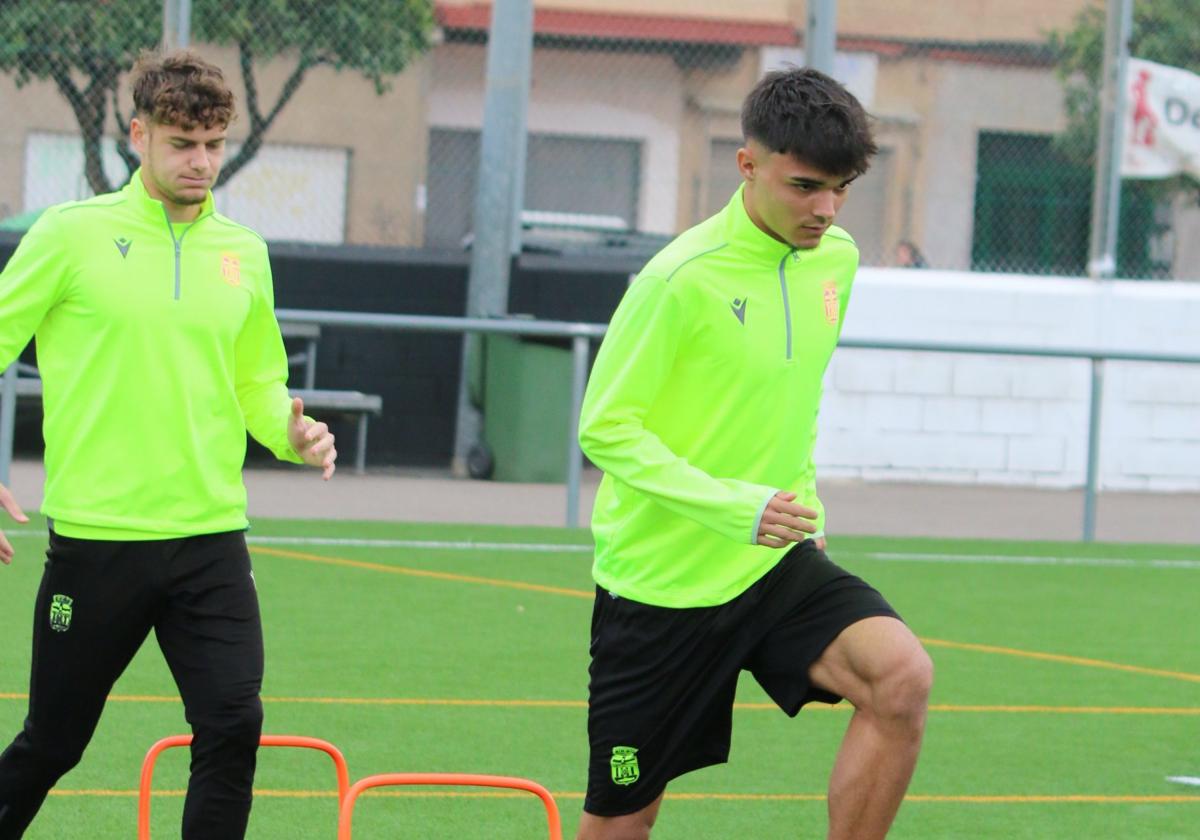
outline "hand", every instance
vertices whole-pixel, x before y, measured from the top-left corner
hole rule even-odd
[[[795,503],[796,494],[792,492],[779,491],[768,503],[760,521],[757,544],[775,548],[780,548],[792,543],[799,542],[816,532],[816,521],[819,515],[818,511]]]
[[[323,468],[323,480],[329,480],[334,473],[337,454],[334,444],[335,439],[324,422],[316,422],[303,417],[303,401],[299,398],[293,398],[291,413],[288,423],[288,440],[295,451],[307,465]]]
[[[10,491],[0,484],[0,505],[17,523],[28,523],[29,520],[15,500]],[[11,563],[15,551],[1,530],[0,532],[0,562],[6,565]]]

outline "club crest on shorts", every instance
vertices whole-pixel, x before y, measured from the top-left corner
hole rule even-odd
[[[625,786],[631,785],[639,779],[640,773],[637,755],[637,748],[625,746],[613,746],[610,762],[612,779],[615,784]]]
[[[52,629],[57,632],[66,632],[71,625],[73,610],[73,598],[60,594],[54,594],[51,600],[49,614],[49,622]]]

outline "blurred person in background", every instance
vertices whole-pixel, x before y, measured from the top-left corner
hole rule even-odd
[[[211,190],[220,170],[235,102],[220,70],[191,52],[143,55],[132,75],[135,114],[129,133],[142,165],[121,191],[51,208],[31,227],[0,277],[0,371],[14,359],[35,333],[43,385],[48,559],[35,603],[29,708],[23,729],[0,757],[0,840],[19,839],[60,777],[81,761],[112,687],[152,629],[180,692],[194,738],[182,831],[184,840],[236,840],[246,833],[262,719],[263,642],[258,601],[246,541],[246,494],[241,475],[248,431],[280,459],[319,467],[327,480],[335,472],[335,441],[325,425],[304,416],[302,403],[286,391],[287,361],[276,318],[267,248],[260,236],[215,212]],[[26,521],[11,494],[0,487],[0,503],[18,521]],[[0,535],[0,561],[12,561],[12,546]]]
[[[642,840],[651,834],[668,783],[683,773],[728,760],[736,685],[741,671],[748,670],[784,712],[794,717],[805,703],[850,701],[855,708],[831,774],[828,793],[829,839],[869,840],[886,836],[913,775],[924,729],[933,665],[920,643],[879,592],[828,559],[824,511],[816,492],[813,451],[823,375],[837,342],[858,263],[858,250],[848,234],[831,223],[877,149],[860,102],[835,81],[811,68],[767,73],[745,100],[741,117],[745,141],[736,158],[743,182],[724,210],[675,239],[642,269],[615,312],[587,386],[580,424],[581,448],[605,472],[593,511],[595,600],[592,622],[588,728],[591,760],[579,840]]]
[[[897,244],[895,266],[907,268],[927,268],[927,263],[922,253],[914,243],[908,240],[902,240]]]

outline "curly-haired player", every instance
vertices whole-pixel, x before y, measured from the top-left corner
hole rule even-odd
[[[10,362],[35,335],[44,391],[46,488],[43,509],[50,526],[48,558],[35,606],[29,710],[23,729],[0,757],[0,840],[20,838],[57,780],[79,762],[96,726],[110,690],[152,629],[178,686],[194,736],[182,835],[187,840],[236,840],[245,834],[262,719],[263,644],[258,602],[246,542],[246,495],[241,476],[247,431],[283,460],[311,464],[332,476],[337,452],[327,426],[304,417],[302,404],[288,395],[286,356],[275,315],[267,248],[260,236],[215,212],[211,192],[222,163],[234,99],[218,68],[186,51],[145,55],[134,69],[131,139],[142,165],[121,191],[47,209],[28,232],[0,277],[0,370]],[[0,504],[19,521],[24,516],[6,489],[0,486]],[[0,534],[0,562],[12,561],[11,547]]]

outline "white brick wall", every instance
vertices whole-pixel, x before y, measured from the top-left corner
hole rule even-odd
[[[1091,366],[1085,359],[875,350],[842,347],[829,367],[816,456],[821,475],[886,480],[915,480],[1051,487],[1078,487],[1085,481]],[[1114,281],[885,269],[861,269],[843,332],[846,338],[1119,350],[1200,355],[1200,283]],[[1105,364],[1098,478],[1103,489],[1200,491],[1200,365],[1112,361]]]

